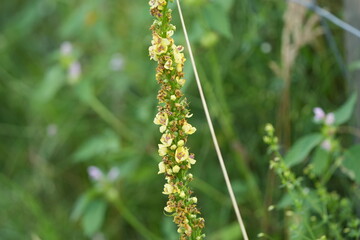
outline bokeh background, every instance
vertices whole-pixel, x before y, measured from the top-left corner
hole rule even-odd
[[[164,181],[163,176],[157,175],[159,158],[156,147],[160,137],[158,129],[152,122],[156,112],[158,86],[155,80],[155,63],[149,60],[148,49],[151,39],[150,26],[152,22],[147,1],[103,0],[2,0],[0,6],[0,240],[30,239],[34,240],[73,239],[145,239],[129,223],[123,211],[129,212],[148,228],[162,239],[177,239],[176,229],[171,218],[163,214],[167,196],[161,194]],[[268,121],[277,125],[285,150],[295,139],[318,128],[312,121],[314,107],[320,106],[327,111],[333,111],[348,98],[351,79],[359,64],[346,62],[345,32],[328,22],[331,37],[330,42],[324,33],[309,32],[311,39],[299,47],[293,64],[287,69],[290,73],[289,81],[284,81],[283,76],[274,70],[276,64],[284,69],[284,32],[288,23],[283,19],[288,7],[286,1],[274,0],[261,1],[209,0],[182,0],[183,9],[200,75],[229,173],[251,240],[260,232],[269,232],[277,239],[284,239],[284,216],[280,213],[267,211],[269,205],[277,203],[281,198],[281,191],[269,170],[269,157],[262,139],[264,126]],[[213,146],[190,65],[188,60],[185,68],[187,81],[184,89],[194,116],[190,123],[199,129],[190,139],[189,144],[198,161],[192,171],[195,177],[193,184],[206,224],[205,232],[210,239],[240,239],[240,234]],[[99,185],[87,175],[89,166],[96,166],[105,173],[112,169],[119,172],[119,176],[110,184],[118,190],[125,210],[120,210],[99,195],[85,207],[80,204]],[[318,1],[322,5],[342,19],[346,10],[342,1]],[[186,45],[174,3],[174,22],[178,30],[175,35],[176,43]],[[319,19],[313,26],[325,30]],[[312,16],[305,12],[303,21]],[[294,28],[306,25],[299,21]],[[336,45],[335,51],[329,42]],[[354,141],[350,136],[346,141]]]

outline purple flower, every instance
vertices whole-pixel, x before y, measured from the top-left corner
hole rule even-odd
[[[325,113],[322,108],[318,107],[317,107],[313,109],[314,114],[314,118],[315,122],[319,122],[323,120],[324,120],[325,116],[326,116]]]
[[[88,173],[91,179],[95,181],[98,181],[102,179],[103,177],[103,173],[99,168],[94,166],[90,166],[89,168],[88,166]]]
[[[70,79],[72,83],[75,83],[79,78],[81,74],[81,65],[78,61],[74,61],[70,66],[68,72],[69,79]]]
[[[116,167],[112,167],[109,172],[108,171],[107,177],[110,181],[114,181],[120,176],[120,172],[118,168]]]
[[[325,120],[325,124],[328,125],[333,125],[335,121],[335,117],[334,113],[328,113],[326,116]]]
[[[60,47],[60,51],[61,55],[62,55],[66,56],[71,54],[73,49],[72,44],[70,42],[66,41],[62,43]]]
[[[325,150],[329,152],[330,151],[332,146],[331,145],[331,141],[328,139],[324,140],[321,144],[321,147]]]

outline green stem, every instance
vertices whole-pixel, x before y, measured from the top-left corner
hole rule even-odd
[[[119,197],[117,197],[111,201],[122,217],[136,230],[146,239],[149,240],[160,240],[162,239],[153,233],[142,224],[131,211],[127,208]]]
[[[94,96],[88,101],[89,106],[106,122],[116,130],[119,134],[121,136],[130,141],[132,134],[125,125],[116,118],[99,100],[99,99]]]
[[[322,186],[326,186],[325,185],[333,175],[338,168],[341,164],[339,164],[337,159],[336,158],[334,163],[331,163],[330,161],[330,166],[326,172],[322,177],[320,183]]]

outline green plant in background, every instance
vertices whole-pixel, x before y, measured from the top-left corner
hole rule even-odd
[[[321,132],[307,135],[297,140],[284,158],[280,153],[280,147],[273,126],[269,124],[265,127],[266,135],[263,140],[269,145],[268,152],[274,156],[270,163],[270,168],[274,170],[280,178],[282,185],[288,192],[279,203],[277,207],[287,209],[286,214],[288,222],[288,233],[289,239],[360,239],[360,219],[356,217],[354,210],[356,206],[350,199],[359,200],[356,191],[360,182],[358,178],[360,169],[355,167],[359,164],[358,145],[352,146],[347,150],[342,147],[336,134],[341,125],[350,119],[356,100],[356,95],[352,95],[350,99],[339,109],[333,113],[326,113],[320,108],[314,108],[314,122],[321,125]],[[303,170],[303,176],[297,176],[291,168],[307,159],[310,155],[311,160]],[[343,196],[341,192],[343,188],[349,189],[347,195]],[[266,237],[266,234],[259,234],[260,237]],[[346,182],[349,186],[340,186]],[[310,152],[315,148],[314,154]],[[345,179],[351,177],[350,181]]]
[[[157,240],[161,239],[152,232],[142,223],[138,219],[125,205],[122,197],[119,192],[117,183],[120,177],[120,170],[116,167],[111,168],[106,174],[96,166],[90,166],[88,169],[88,174],[93,184],[93,188],[91,188],[81,196],[78,200],[72,213],[71,218],[76,221],[81,220],[83,229],[86,235],[90,237],[98,234],[103,224],[108,203],[111,203],[122,217],[146,239],[153,240]]]
[[[158,62],[156,70],[156,80],[161,86],[157,96],[159,103],[158,112],[154,120],[155,125],[160,125],[161,136],[158,153],[163,158],[159,165],[159,174],[165,174],[165,178],[167,182],[164,187],[163,194],[168,195],[168,199],[167,205],[164,209],[168,214],[174,217],[174,221],[178,226],[178,232],[182,240],[188,239],[195,240],[203,239],[206,236],[201,232],[204,227],[204,219],[199,216],[200,212],[197,208],[197,198],[193,196],[189,184],[193,179],[193,175],[187,171],[196,163],[193,153],[189,153],[189,149],[186,145],[188,136],[195,132],[196,128],[189,124],[187,119],[191,117],[187,101],[180,89],[185,83],[183,70],[185,59],[182,46],[175,45],[172,35],[174,34],[175,26],[170,23],[172,18],[171,14],[172,12],[168,5],[170,1],[164,0],[150,0],[149,2],[151,15],[156,18],[151,27],[153,37],[152,44],[149,48],[149,52],[150,58]]]

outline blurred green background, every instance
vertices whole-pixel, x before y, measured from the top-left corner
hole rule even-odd
[[[126,209],[148,228],[162,239],[177,239],[176,230],[170,217],[166,217],[163,212],[167,197],[161,194],[164,181],[163,176],[157,175],[159,158],[157,154],[157,145],[160,134],[152,121],[156,113],[158,87],[155,80],[155,63],[149,60],[148,49],[151,39],[150,26],[152,22],[147,1],[103,0],[2,0],[0,7],[0,239],[10,240],[15,239],[49,240],[58,239],[143,239],[115,207],[99,197],[100,205],[96,204],[74,217],[74,207],[80,196],[94,188],[87,172],[88,166],[97,166],[105,172],[115,167],[121,173],[115,184]],[[284,83],[268,66],[271,61],[280,62],[283,16],[286,6],[285,1],[271,0],[264,1],[206,0],[182,0],[183,8],[199,70],[224,156],[250,237],[254,239],[259,232],[266,231],[281,239],[283,216],[278,213],[267,213],[267,207],[279,200],[280,194],[275,182],[269,181],[269,162],[262,136],[265,123],[276,122]],[[299,50],[291,76],[291,107],[290,111],[291,141],[315,129],[312,119],[312,109],[318,105],[331,112],[347,99],[345,79],[325,38],[321,36]],[[192,170],[196,179],[193,184],[206,225],[205,231],[209,239],[239,239],[240,234],[215,153],[189,62],[187,60],[185,92],[194,116],[191,123],[199,129],[190,139],[190,146],[198,161]],[[177,13],[174,9],[174,22],[178,30],[175,36],[176,44],[185,44]],[[318,1],[341,17],[342,6],[340,2]],[[335,26],[329,25],[339,47],[343,49],[342,31]]]

